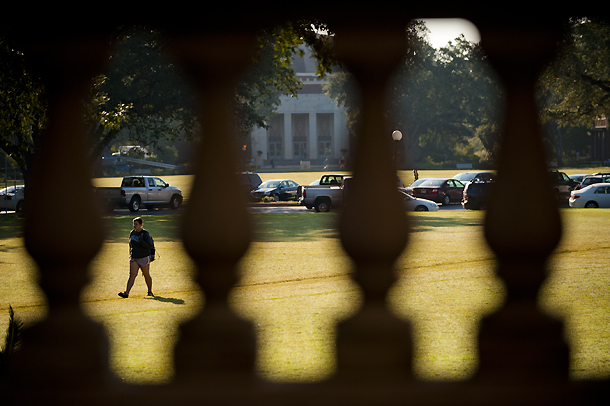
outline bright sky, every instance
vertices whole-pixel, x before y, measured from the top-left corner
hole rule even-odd
[[[446,46],[449,41],[452,41],[461,34],[464,34],[465,38],[469,41],[477,43],[480,42],[480,35],[478,30],[475,25],[468,21],[463,19],[422,19],[431,32],[428,37],[429,41],[433,47],[438,48]]]

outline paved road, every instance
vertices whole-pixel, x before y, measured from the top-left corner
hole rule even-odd
[[[315,210],[308,210],[303,206],[299,206],[291,204],[281,204],[268,203],[264,204],[254,205],[250,207],[251,212],[256,213],[316,213]],[[439,211],[464,211],[463,207],[459,204],[450,204],[449,206],[445,206],[439,205],[440,209]]]

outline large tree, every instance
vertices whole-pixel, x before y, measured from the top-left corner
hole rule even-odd
[[[194,105],[195,99],[179,68],[171,59],[162,33],[141,27],[130,27],[117,30],[111,40],[113,48],[107,72],[92,79],[91,95],[84,102],[85,119],[89,129],[87,135],[91,148],[91,162],[97,160],[103,150],[122,132],[134,144],[153,147],[161,140],[173,140],[182,136],[188,137],[195,133],[197,122]],[[237,85],[233,102],[235,129],[244,136],[256,126],[263,126],[278,105],[280,94],[297,94],[300,82],[291,66],[291,61],[301,44],[311,45],[319,61],[319,73],[323,75],[328,72],[335,61],[329,36],[319,34],[327,27],[321,22],[300,21],[262,30],[259,37],[260,48],[250,69]],[[27,67],[27,56],[10,46],[6,37],[0,39],[0,147],[17,161],[26,179],[39,136],[46,123],[44,87],[39,79],[31,76]]]
[[[46,100],[43,87],[39,78],[32,76],[28,68],[25,56],[21,53],[8,41],[0,37],[0,148],[17,162],[26,180],[34,158],[35,147],[46,124]]]
[[[590,126],[596,118],[610,117],[610,71],[607,66],[610,59],[610,26],[605,22],[584,18],[570,20],[566,36],[562,44],[561,51],[556,59],[543,74],[540,81],[542,96],[546,98],[542,114],[544,120],[553,120],[562,125],[579,126],[577,125]]]

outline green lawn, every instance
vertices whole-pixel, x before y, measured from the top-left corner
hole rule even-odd
[[[255,324],[258,340],[257,366],[261,376],[278,381],[310,381],[327,378],[335,368],[335,324],[357,311],[361,300],[359,288],[349,277],[351,262],[342,250],[334,226],[339,214],[263,214],[254,216],[258,229],[250,249],[240,264],[240,279],[231,296],[232,305],[237,313]],[[396,314],[411,321],[414,327],[414,368],[422,379],[467,379],[477,368],[476,338],[479,319],[502,304],[503,285],[493,272],[493,255],[486,247],[482,234],[482,212],[441,212],[416,214],[410,243],[396,265],[398,279],[387,300]],[[166,383],[173,375],[172,350],[177,338],[177,325],[192,317],[204,306],[205,296],[192,280],[194,269],[178,238],[179,216],[144,216],[144,225],[154,237],[161,258],[151,266],[156,299],[146,299],[145,281],[139,276],[129,299],[120,299],[116,293],[124,289],[128,271],[127,235],[131,227],[131,217],[107,217],[108,239],[90,267],[91,282],[82,293],[83,310],[106,327],[111,345],[111,365],[115,373],[127,382],[144,383]],[[610,377],[610,297],[607,265],[610,252],[610,210],[564,209],[562,213],[564,220],[564,237],[553,258],[550,273],[540,297],[541,306],[566,320],[566,336],[572,348],[572,377],[577,379],[606,378]],[[30,325],[45,315],[45,297],[35,283],[37,269],[26,254],[19,231],[22,219],[0,219],[0,298],[0,329],[4,331],[8,317],[8,303],[13,306],[17,315]]]

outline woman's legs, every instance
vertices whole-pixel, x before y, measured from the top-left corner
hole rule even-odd
[[[136,278],[138,274],[139,267],[138,263],[134,261],[130,263],[130,274],[127,283],[126,289],[124,293],[129,296],[129,293],[134,284]]]
[[[120,292],[119,295],[124,298],[128,297],[129,293],[133,286],[136,278],[138,274],[139,269],[141,269],[148,289],[148,296],[154,296],[152,292],[152,278],[149,271],[150,265],[142,267],[135,261],[130,262],[130,274],[128,279],[126,288],[125,292]]]
[[[150,275],[149,271],[150,265],[146,265],[146,266],[141,268],[146,284],[148,288],[148,294],[149,296],[153,296],[152,289],[152,278]]]

